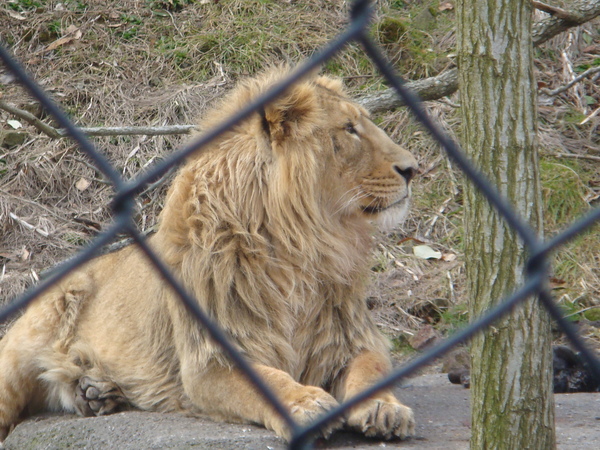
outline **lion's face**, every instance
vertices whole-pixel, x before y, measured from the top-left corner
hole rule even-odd
[[[330,169],[326,171],[324,181],[328,188],[338,200],[339,208],[350,214],[360,213],[370,219],[374,219],[384,228],[389,228],[402,221],[408,210],[411,191],[410,182],[417,170],[417,162],[411,154],[393,142],[383,130],[374,124],[365,110],[349,100],[336,96],[324,97],[323,106],[328,117],[329,127],[323,131],[323,145],[330,148]],[[324,145],[330,141],[331,145]]]

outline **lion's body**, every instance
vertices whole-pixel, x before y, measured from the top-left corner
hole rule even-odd
[[[371,320],[364,298],[371,243],[370,216],[403,215],[409,196],[408,183],[417,163],[368,120],[367,113],[346,98],[338,82],[321,77],[300,83],[274,103],[218,138],[209,148],[190,157],[171,186],[156,234],[150,240],[150,245],[206,313],[223,328],[298,421],[305,424],[317,414],[364,389],[390,369],[386,341]],[[191,315],[136,246],[92,260],[33,303],[0,343],[0,426],[10,427],[27,407],[71,410],[96,414],[110,413],[122,399],[135,408],[154,411],[175,411],[207,415],[223,420],[257,422],[289,437],[286,425],[255,391]],[[352,412],[348,422],[368,434],[405,437],[414,425],[411,412],[386,391]],[[275,71],[240,86],[204,123],[205,128],[222,120],[273,84],[282,73]],[[90,386],[101,395],[96,397],[84,394]]]

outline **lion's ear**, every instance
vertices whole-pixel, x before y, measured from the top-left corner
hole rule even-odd
[[[305,82],[294,86],[288,91],[264,107],[264,120],[273,141],[282,141],[288,139],[295,141],[313,133],[318,122],[319,104],[315,86],[309,82]]]

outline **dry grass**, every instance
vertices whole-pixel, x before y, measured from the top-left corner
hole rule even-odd
[[[297,62],[309,56],[342,29],[347,19],[347,2],[340,0],[282,2],[237,0],[226,2],[192,2],[128,1],[109,6],[99,0],[77,1],[15,0],[0,6],[1,38],[77,123],[87,126],[188,124],[239,78],[273,62]],[[462,175],[456,172],[439,148],[405,110],[399,110],[375,118],[393,137],[417,155],[422,171],[415,185],[414,215],[392,235],[376,236],[373,281],[369,302],[381,327],[395,337],[413,334],[423,323],[433,323],[443,331],[453,329],[466,321],[462,243]],[[10,300],[38,279],[43,271],[72,254],[109,223],[112,190],[72,142],[52,140],[27,127],[27,142],[11,148],[0,147],[0,304]],[[553,98],[541,98],[540,127],[547,235],[552,235],[597,203],[600,192],[600,163],[584,158],[600,156],[599,115],[581,124],[600,104],[598,81],[588,80]],[[399,68],[411,79],[440,72],[450,62],[446,55],[453,47],[452,10],[430,18],[424,13],[428,2],[418,1],[379,1],[374,32]],[[593,319],[600,305],[600,241],[597,227],[556,254],[557,297],[577,319]],[[553,89],[566,83],[573,72],[600,62],[600,41],[597,22],[556,38],[538,50],[536,67],[540,82]],[[97,138],[95,143],[126,178],[135,177],[179,146],[185,137],[143,137]],[[356,46],[352,46],[325,66],[327,72],[343,76],[355,94],[383,86],[373,68]],[[137,198],[137,221],[142,230],[150,230],[162,205],[165,184]],[[454,97],[450,102],[429,102],[428,111],[451,133],[461,133]],[[27,95],[0,74],[1,98],[44,117]],[[412,248],[418,240],[444,253],[447,260],[424,260],[414,257]],[[48,47],[71,30],[72,40],[49,51]],[[0,111],[0,127],[6,131],[8,114]],[[397,32],[401,47],[389,40]],[[178,8],[163,9],[164,4],[175,4]],[[390,16],[397,22],[384,22]]]

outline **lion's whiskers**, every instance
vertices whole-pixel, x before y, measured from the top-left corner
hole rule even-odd
[[[349,207],[354,203],[368,196],[362,189],[361,186],[357,186],[345,192],[337,203],[341,203],[337,210],[334,211],[334,215],[338,214]],[[344,198],[351,194],[353,195],[349,198]]]

